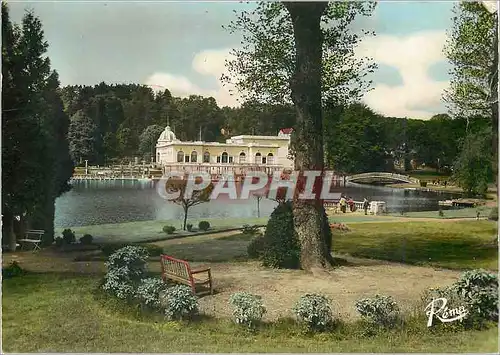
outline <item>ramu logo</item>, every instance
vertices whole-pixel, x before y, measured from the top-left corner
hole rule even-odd
[[[425,309],[428,319],[427,326],[431,328],[433,321],[434,317],[435,317],[444,323],[452,322],[458,320],[462,321],[468,314],[468,312],[463,305],[457,308],[450,309],[446,306],[448,302],[446,298],[438,298],[432,300]]]

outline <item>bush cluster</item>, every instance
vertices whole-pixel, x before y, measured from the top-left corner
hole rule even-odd
[[[130,302],[138,302],[144,307],[156,311],[164,313],[166,318],[170,320],[178,320],[188,318],[192,316],[198,312],[197,298],[192,292],[191,288],[183,285],[178,285],[170,287],[160,279],[156,278],[146,278],[146,264],[149,254],[147,249],[139,246],[125,246],[112,253],[105,265],[108,269],[104,281],[102,288],[111,294],[121,299],[125,299]]]
[[[91,245],[93,240],[93,236],[89,234],[85,234],[84,236],[79,239],[80,243],[84,245]]]
[[[250,225],[246,224],[242,227],[241,231],[243,234],[254,235],[258,233],[259,231],[259,226],[257,225]]]
[[[300,268],[300,246],[297,234],[294,228],[292,208],[292,201],[279,204],[270,216],[263,239],[259,240],[254,243],[259,243],[260,247],[256,248],[263,266],[275,268],[296,269]]]
[[[399,308],[396,302],[392,297],[388,296],[375,295],[373,298],[367,298],[358,300],[355,305],[356,309],[364,319],[379,326],[385,327],[389,328],[395,326],[399,315]]]
[[[229,302],[233,307],[233,315],[235,323],[243,325],[250,329],[254,329],[255,327],[261,320],[267,309],[263,305],[261,296],[254,295],[246,292],[238,292],[230,296]]]
[[[75,233],[70,229],[64,229],[62,233],[62,237],[64,244],[72,244],[76,242],[76,240]]]
[[[198,225],[199,230],[204,231],[208,231],[210,228],[210,223],[207,221],[200,221]]]
[[[194,231],[193,230],[193,224],[188,223],[186,226],[187,230],[190,232]]]
[[[25,275],[26,271],[20,267],[17,261],[13,261],[7,266],[2,268],[2,277],[3,279],[7,279],[15,277]]]
[[[306,294],[299,299],[293,309],[299,323],[305,325],[309,331],[321,331],[326,330],[333,320],[331,307],[330,304],[330,300],[321,295],[315,294]]]
[[[135,290],[137,286],[141,281],[145,274],[146,270],[146,263],[149,256],[145,248],[134,246],[127,246],[118,250],[110,256],[108,260],[105,264],[108,271],[105,278],[103,289],[122,299],[130,299],[135,296]]]
[[[498,207],[494,207],[494,209],[493,207],[488,218],[490,220],[498,221]]]
[[[173,226],[169,225],[165,225],[162,230],[163,230],[164,233],[169,234],[173,234],[175,232],[176,228]]]
[[[176,286],[170,287],[159,296],[159,302],[163,310],[165,315],[168,320],[178,320],[189,319],[198,313],[198,299],[193,293],[190,287],[183,285],[174,285]]]

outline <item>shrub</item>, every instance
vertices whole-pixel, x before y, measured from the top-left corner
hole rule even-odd
[[[266,228],[263,242],[265,245],[261,258],[264,266],[268,267],[277,268],[298,269],[300,266],[300,246],[298,238],[294,228],[292,208],[291,200],[278,205],[272,213]]]
[[[176,228],[174,226],[166,225],[163,228],[163,232],[165,232],[167,234],[173,234],[175,232]]]
[[[76,242],[76,240],[75,233],[70,229],[65,229],[64,231],[63,229],[62,236],[63,242],[66,244],[72,244]]]
[[[481,269],[464,272],[459,280],[454,285],[454,289],[463,299],[469,307],[471,312],[485,320],[498,321],[498,276]]]
[[[488,218],[490,220],[498,221],[498,207],[493,207],[491,211]]]
[[[311,331],[321,331],[326,329],[331,323],[333,319],[332,316],[332,312],[330,306],[330,302],[325,296],[314,294],[306,294],[300,298],[294,307],[293,310],[299,322],[303,324]]]
[[[399,308],[396,302],[392,297],[388,296],[375,295],[373,298],[367,298],[358,300],[355,305],[357,310],[364,319],[383,327],[390,327],[394,326],[399,314]]]
[[[427,186],[427,182],[425,181],[420,181],[420,187],[426,187]]]
[[[243,234],[253,235],[257,234],[259,230],[259,226],[255,225],[252,225],[244,224],[241,230]]]
[[[61,246],[64,244],[64,241],[62,237],[56,237],[54,241],[56,246],[60,247]]]
[[[246,292],[237,292],[230,296],[229,302],[233,307],[233,314],[235,322],[242,325],[246,326],[250,329],[254,329],[257,324],[262,318],[266,311],[265,307],[262,303],[262,298],[259,296],[250,294]]]
[[[207,221],[200,221],[198,227],[201,231],[208,231],[206,230],[210,229],[210,223]]]
[[[438,215],[441,217],[445,216],[444,215],[444,213],[442,209],[440,208],[438,212]]]
[[[79,239],[81,244],[85,245],[89,245],[92,244],[93,239],[92,235],[88,234],[85,234],[84,236]]]
[[[261,234],[252,239],[250,243],[247,248],[247,253],[249,258],[252,259],[260,259],[265,249],[264,238]]]
[[[190,318],[198,313],[198,304],[197,297],[192,292],[190,287],[183,285],[177,285],[167,289],[167,290],[161,293],[160,298],[160,304],[162,309],[164,309],[165,315],[168,320],[181,320]]]
[[[189,222],[186,226],[187,229],[190,233],[193,229],[193,224],[189,224]]]
[[[167,285],[161,279],[157,278],[148,278],[142,280],[136,291],[135,295],[140,302],[144,305],[152,309],[157,310],[161,310],[160,294],[167,290]]]
[[[27,272],[26,271],[20,267],[18,263],[16,261],[12,261],[8,266],[2,268],[2,277],[3,279],[7,279],[23,275]]]
[[[129,299],[134,296],[135,289],[146,272],[146,263],[148,258],[148,254],[146,249],[142,247],[132,246],[128,246],[118,250],[110,256],[108,260],[105,264],[108,270],[107,274],[105,276],[105,281],[103,285],[103,289],[113,294],[117,297],[123,299]]]

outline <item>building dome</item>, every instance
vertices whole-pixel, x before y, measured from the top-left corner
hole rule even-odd
[[[166,126],[165,130],[162,132],[158,140],[158,142],[162,141],[163,142],[169,142],[176,141],[177,139],[174,133],[173,131],[172,133],[170,126]]]

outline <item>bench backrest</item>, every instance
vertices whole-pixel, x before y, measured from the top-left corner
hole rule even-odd
[[[27,238],[30,236],[35,236],[34,240],[35,239],[40,239],[40,241],[42,237],[45,233],[45,231],[43,230],[27,230],[25,234]]]
[[[173,280],[180,281],[188,281],[192,283],[193,279],[190,267],[187,261],[174,258],[167,255],[161,255],[162,275],[165,282],[166,275]]]

